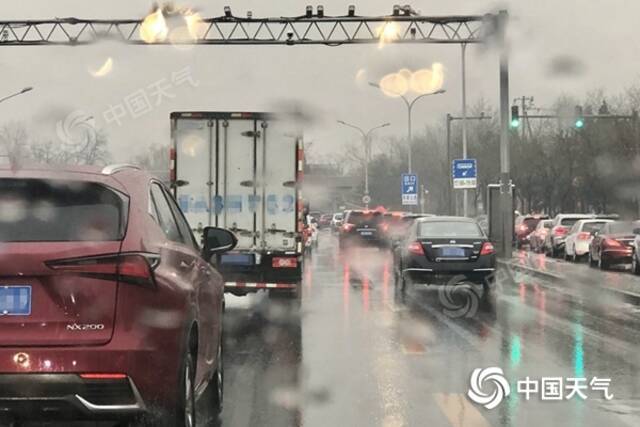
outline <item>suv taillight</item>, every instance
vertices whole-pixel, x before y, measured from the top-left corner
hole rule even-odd
[[[561,226],[557,226],[553,228],[553,235],[555,236],[559,236],[566,235],[568,230],[566,227]]]
[[[62,273],[67,273],[104,280],[117,281],[151,288],[155,287],[155,279],[153,273],[160,261],[160,256],[156,254],[146,253],[122,253],[120,254],[113,254],[48,261],[45,263],[49,268]]]
[[[411,253],[415,255],[419,255],[423,256],[425,255],[423,247],[421,243],[417,241],[413,241],[415,242],[412,242],[408,245],[407,250]]]
[[[490,242],[484,242],[481,249],[480,254],[481,255],[490,255],[495,253],[495,249],[492,243]]]
[[[580,240],[588,240],[591,238],[591,234],[587,232],[580,232],[579,234],[578,232],[577,239]]]
[[[343,225],[342,226],[342,231],[345,232],[349,232],[355,228],[355,225],[353,224],[348,223]]]

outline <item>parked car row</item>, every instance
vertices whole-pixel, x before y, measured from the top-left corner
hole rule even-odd
[[[631,264],[634,274],[640,274],[640,256],[637,249],[640,242],[640,221],[620,221],[616,215],[564,214],[559,214],[553,219],[540,219],[532,232],[523,237],[517,237],[522,244],[528,244],[531,251],[555,258],[562,257],[566,260],[576,262],[586,259],[590,266],[606,270],[615,265],[626,264]],[[519,229],[524,232],[523,219],[516,226],[516,235]]]

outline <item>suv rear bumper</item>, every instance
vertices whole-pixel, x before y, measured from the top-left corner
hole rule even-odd
[[[0,374],[0,419],[7,420],[86,420],[107,420],[131,418],[146,412],[147,408],[136,386],[131,378],[115,379],[84,379],[75,374],[52,374]]]

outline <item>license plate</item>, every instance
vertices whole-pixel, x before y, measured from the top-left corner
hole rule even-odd
[[[442,248],[442,256],[447,257],[464,257],[465,253],[464,249],[460,248],[453,247],[449,247],[447,248]]]
[[[369,236],[373,235],[373,232],[371,231],[362,231],[361,230],[360,235],[365,236]]]
[[[238,265],[247,266],[254,265],[254,254],[223,254],[221,257],[221,264],[234,265]]]
[[[297,259],[293,257],[274,257],[272,260],[272,267],[275,268],[296,268],[297,266]]]
[[[32,290],[31,286],[0,286],[0,316],[8,315],[11,316],[29,316],[31,313],[31,302]]]

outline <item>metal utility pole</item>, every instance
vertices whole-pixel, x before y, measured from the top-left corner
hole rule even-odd
[[[366,209],[370,208],[369,207],[369,178],[368,167],[370,159],[371,151],[371,136],[372,132],[378,129],[385,127],[390,126],[390,123],[386,123],[372,128],[366,132],[361,128],[357,126],[347,123],[341,120],[337,120],[338,123],[343,125],[354,129],[361,133],[363,139],[364,151],[365,158],[364,161],[364,177],[365,185],[363,199]]]
[[[512,184],[510,174],[509,118],[509,61],[508,50],[506,46],[506,27],[508,19],[508,13],[504,10],[499,12],[498,17],[498,37],[501,44],[500,55],[500,76],[499,80],[500,84],[500,126],[501,130],[500,137],[500,215],[502,227],[501,232],[501,242],[498,253],[505,258],[511,258],[512,252],[513,218],[513,203]]]
[[[447,148],[446,146],[447,158],[447,167],[450,168],[453,160],[451,154],[451,122],[459,120],[465,122],[464,117],[455,117],[448,113],[447,112],[446,119],[446,140]],[[451,178],[449,175],[448,194],[448,212],[451,216],[457,214],[456,209],[453,202],[454,200],[453,193],[453,183],[451,182]],[[489,120],[493,118],[490,116],[486,116],[483,112],[478,116],[466,117],[466,121],[473,120]],[[450,174],[450,170],[446,173]]]
[[[463,159],[467,159],[467,113],[466,90],[466,44],[461,44],[462,66],[462,135],[463,155]],[[463,216],[468,217],[468,191],[465,187],[463,191]]]

